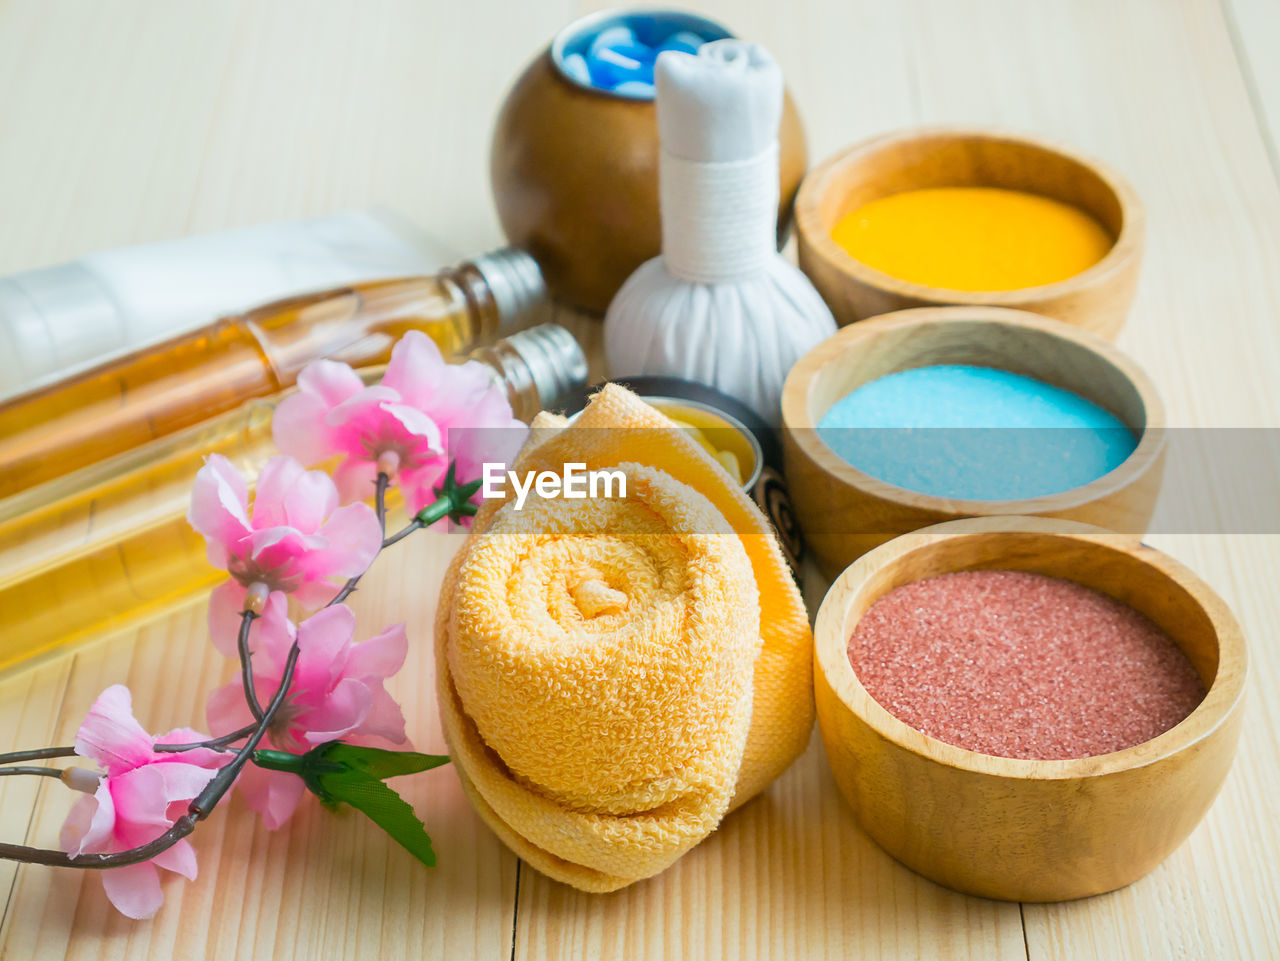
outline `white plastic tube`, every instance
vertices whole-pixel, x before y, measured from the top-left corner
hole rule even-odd
[[[91,254],[72,262],[0,278],[0,400],[64,377],[84,367],[205,325],[218,317],[280,298],[358,281],[435,272],[453,259],[450,251],[384,210],[344,212],[289,222],[274,223]]]

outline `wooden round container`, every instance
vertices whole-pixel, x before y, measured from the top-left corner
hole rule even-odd
[[[640,18],[670,22],[673,30],[688,29],[708,38],[732,37],[725,27],[692,14],[660,10],[610,11],[588,15],[567,26],[521,75],[503,103],[494,128],[490,160],[491,185],[500,222],[510,244],[528,250],[540,264],[550,291],[559,299],[591,313],[603,313],[618,288],[635,269],[660,253],[661,239],[658,193],[659,142],[654,102],[581,85],[560,68],[562,54],[606,28]],[[803,127],[793,101],[786,95],[780,130],[780,174],[779,237],[784,238],[790,225],[793,202],[808,162]]]
[[[1134,190],[1111,168],[1038,139],[981,129],[919,128],[875,137],[854,146],[819,165],[805,179],[796,200],[799,264],[829,305],[839,325],[898,309],[934,305],[991,305],[1029,310],[1072,323],[1113,340],[1124,322],[1135,292],[1143,247],[1145,214]],[[1102,261],[1075,276],[1053,284],[1004,291],[964,291],[912,283],[871,268],[852,257],[832,239],[832,229],[844,215],[872,200],[913,189],[958,186],[1000,187],[1043,195],[1075,206],[1094,216],[1116,240]]]
[[[1213,802],[1231,763],[1240,731],[1246,671],[1245,643],[1236,620],[1220,597],[1183,565],[1133,539],[1086,525],[1043,519],[1008,517],[958,520],[904,536],[864,556],[839,575],[820,607],[815,628],[815,688],[819,724],[835,780],[864,830],[892,856],[924,876],[962,892],[1003,900],[1058,901],[1106,892],[1133,882],[1153,869],[1187,837]],[[1066,578],[1110,595],[1147,615],[1187,654],[1209,693],[1184,721],[1148,742],[1114,753],[1077,760],[1023,760],[979,754],[934,739],[901,722],[872,699],[853,672],[846,646],[861,615],[881,596],[900,585],[943,573],[979,569],[1019,570]]]
[[[884,315],[844,328],[802,357],[787,376],[782,395],[784,465],[793,505],[807,544],[827,575],[833,576],[862,554],[905,532],[960,517],[1018,514],[1062,517],[1128,533],[1146,532],[1160,488],[1165,452],[1164,409],[1152,383],[1135,363],[1104,340],[1072,326],[1028,312],[981,306],[912,309]],[[894,372],[938,364],[965,364],[1003,369],[1070,390],[1110,411],[1140,438],[1136,449],[1117,469],[1085,485],[1042,497],[1000,501],[952,499],[911,491],[880,480],[846,462],[823,440],[815,426],[836,401],[866,382]]]

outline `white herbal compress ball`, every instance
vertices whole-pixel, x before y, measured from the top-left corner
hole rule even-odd
[[[609,306],[605,322],[606,355],[612,376],[670,375],[700,382],[746,402],[771,424],[779,423],[781,387],[791,366],[814,345],[836,331],[830,311],[804,275],[778,254],[775,237],[778,196],[778,137],[783,95],[782,75],[774,59],[759,45],[724,39],[702,46],[697,55],[664,51],[656,63],[656,101],[661,150],[659,170],[663,252],[633,272]]]

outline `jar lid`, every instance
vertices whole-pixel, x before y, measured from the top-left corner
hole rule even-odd
[[[613,378],[610,382],[626,387],[644,399],[648,397],[671,398],[701,404],[719,411],[742,424],[759,442],[765,464],[780,472],[782,468],[782,451],[778,433],[752,410],[740,401],[700,383],[676,377],[643,375],[623,378]],[[556,406],[561,407],[569,414],[576,413],[584,408],[591,395],[605,385],[603,381],[589,387],[567,392],[557,399]]]

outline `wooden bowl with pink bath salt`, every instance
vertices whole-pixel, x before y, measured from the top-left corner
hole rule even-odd
[[[1123,325],[1135,292],[1144,243],[1145,211],[1135,191],[1114,169],[1037,138],[978,128],[923,127],[886,134],[858,143],[814,168],[803,180],[795,205],[799,263],[842,326],[875,315],[907,308],[942,305],[989,305],[1027,310],[1050,316],[1113,340]],[[949,187],[995,187],[1049,198],[1086,213],[1110,235],[1111,246],[1095,264],[1062,280],[1014,289],[957,289],[909,281],[872,267],[855,258],[831,236],[839,220],[870,202],[907,191]]]
[[[1195,828],[1218,793],[1232,761],[1240,731],[1246,675],[1246,649],[1238,623],[1222,599],[1187,567],[1130,537],[1082,524],[1046,518],[982,517],[942,523],[898,538],[861,557],[836,579],[821,605],[815,625],[815,685],[818,719],[831,768],[861,827],[889,854],[918,873],[957,891],[995,899],[1040,902],[1072,899],[1114,890],[1141,878],[1163,861]],[[1182,652],[1168,651],[1193,669],[1206,693],[1182,720],[1148,740],[1101,755],[1046,760],[979,753],[921,732],[874,699],[856,672],[850,654],[851,639],[876,602],[898,588],[943,575],[976,571],[1018,572],[1075,582],[1062,586],[1124,611]],[[1092,694],[1112,697],[1100,680]]]

